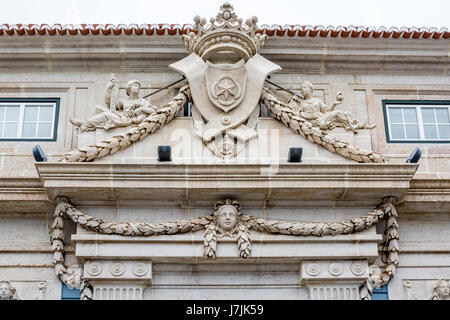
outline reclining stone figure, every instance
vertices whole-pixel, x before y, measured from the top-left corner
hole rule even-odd
[[[337,110],[335,110],[335,107],[343,102],[343,98],[340,92],[336,97],[336,101],[330,106],[327,105],[319,99],[312,96],[314,88],[310,82],[304,81],[301,85],[300,92],[304,99],[300,99],[298,95],[294,95],[289,101],[289,105],[296,115],[309,121],[323,130],[331,130],[337,127],[342,127],[349,131],[357,133],[359,129],[371,129],[375,127],[375,125],[368,125],[353,119],[350,113]]]
[[[105,97],[105,103],[107,107],[101,106],[96,106],[96,111],[100,112],[87,120],[70,119],[70,122],[75,126],[80,128],[80,132],[93,131],[99,128],[107,130],[118,127],[125,127],[134,124],[138,124],[149,115],[156,111],[156,107],[152,106],[149,101],[139,97],[139,92],[141,85],[139,81],[135,80],[130,80],[127,84],[126,92],[127,94],[127,98],[119,100],[117,104],[111,103],[111,92],[115,85],[114,75],[107,85]]]

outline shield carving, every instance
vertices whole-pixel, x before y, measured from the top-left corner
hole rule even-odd
[[[243,59],[235,64],[226,64],[214,65],[208,62],[206,73],[206,85],[209,98],[214,105],[226,113],[237,107],[242,101],[245,94],[247,79],[247,68]]]

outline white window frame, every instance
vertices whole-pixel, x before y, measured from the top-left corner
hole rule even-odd
[[[405,103],[405,104],[386,101],[385,104],[385,110],[386,124],[387,126],[386,131],[388,134],[389,142],[425,142],[450,143],[450,139],[439,139],[439,131],[437,127],[437,133],[438,139],[433,139],[425,138],[424,125],[422,115],[422,109],[427,108],[447,108],[450,115],[450,102],[447,104],[431,104],[433,103],[422,104],[418,101],[413,103]],[[419,130],[419,138],[409,139],[406,137],[406,133],[405,124],[404,120],[403,109],[402,112],[402,121],[403,129],[405,134],[405,138],[401,139],[396,139],[392,138],[391,125],[392,124],[390,119],[389,110],[391,108],[415,108],[418,122]],[[435,119],[435,125],[444,124],[437,122],[436,113],[434,113]],[[401,124],[399,123],[393,123],[396,124]]]
[[[0,141],[53,141],[57,139],[55,134],[57,118],[56,118],[59,112],[58,107],[58,102],[48,102],[44,97],[41,102],[37,99],[33,99],[33,101],[28,101],[25,97],[22,102],[17,99],[13,99],[17,101],[0,100],[0,107],[6,107],[3,117],[0,121],[3,125],[0,129],[2,130],[0,133]],[[25,112],[25,106],[34,106],[32,105],[41,106],[49,106],[53,108],[51,123],[51,131],[49,136],[45,137],[23,137],[23,126],[26,121],[24,120]],[[19,106],[19,115],[17,132],[15,137],[4,137],[5,126],[6,122],[6,114],[8,106]],[[50,121],[39,121],[40,107],[38,110],[37,121],[32,123],[40,124],[38,123],[50,123]],[[37,125],[35,134],[36,136],[39,125]]]

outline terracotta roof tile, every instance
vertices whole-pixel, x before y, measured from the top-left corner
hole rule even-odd
[[[382,38],[386,39],[390,38],[417,39],[449,39],[450,33],[447,28],[443,28],[439,29],[434,27],[430,28],[404,27],[399,28],[393,27],[388,28],[384,27],[342,26],[333,26],[287,25],[283,26],[279,25],[262,25],[257,32],[263,34],[270,36],[289,37],[330,37],[334,38],[338,37],[343,38]],[[102,35],[106,36],[113,35],[145,35],[149,36],[156,35],[169,35],[173,36],[178,35],[185,34],[193,30],[193,26],[190,24],[178,25],[180,24],[129,24],[131,25],[121,24],[117,25],[111,24],[79,24],[75,25],[69,24],[64,25],[56,24],[51,26],[46,24],[37,25],[35,24],[0,24],[0,36],[26,36],[47,35],[51,36],[58,35],[62,36],[71,35]]]

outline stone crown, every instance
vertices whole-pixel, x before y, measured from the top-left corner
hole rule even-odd
[[[242,18],[238,18],[234,11],[233,6],[228,3],[224,3],[221,7],[219,12],[215,18],[211,18],[208,24],[206,18],[201,18],[197,15],[194,19],[195,24],[194,29],[196,33],[192,32],[188,35],[181,36],[185,42],[186,48],[189,53],[195,53],[206,60],[214,53],[230,51],[239,54],[243,59],[247,60],[259,52],[264,43],[266,35],[256,34],[258,18],[254,17],[247,19],[244,24]]]

